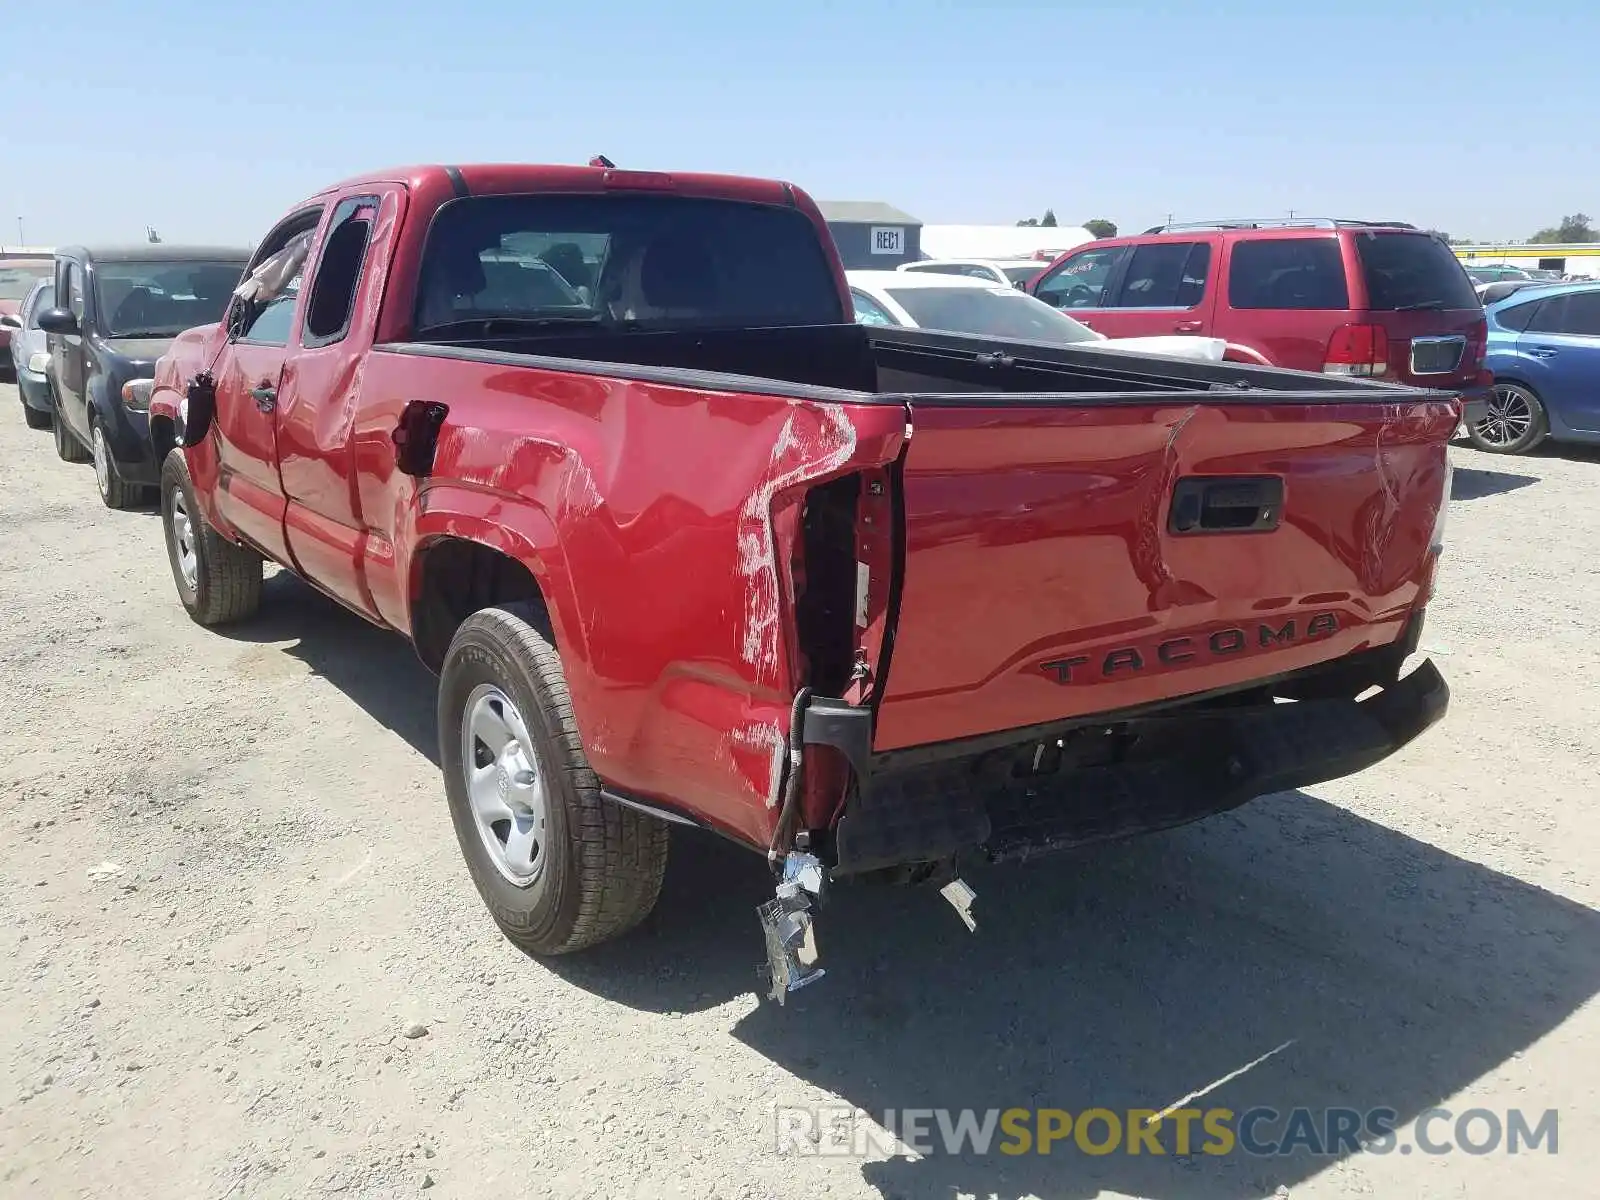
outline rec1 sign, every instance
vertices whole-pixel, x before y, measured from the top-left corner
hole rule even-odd
[[[871,253],[875,255],[902,255],[904,251],[904,229],[900,227],[871,227],[870,232]]]

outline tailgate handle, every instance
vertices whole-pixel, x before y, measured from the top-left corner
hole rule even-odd
[[[1169,520],[1170,532],[1177,534],[1269,531],[1278,528],[1283,500],[1283,480],[1275,476],[1244,477],[1240,476],[1208,477],[1195,476],[1180,479],[1174,488]]]

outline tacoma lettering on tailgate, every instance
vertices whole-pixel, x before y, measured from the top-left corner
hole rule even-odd
[[[1302,623],[1301,618],[1290,618],[1279,623],[1259,622],[1252,627],[1226,627],[1204,635],[1171,637],[1147,647],[1125,646],[1094,654],[1052,659],[1039,663],[1040,672],[1062,685],[1156,670],[1178,669],[1191,664],[1247,652],[1265,651],[1327,637],[1339,629],[1339,618],[1333,611],[1313,614]]]

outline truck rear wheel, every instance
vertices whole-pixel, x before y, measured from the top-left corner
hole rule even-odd
[[[263,561],[257,553],[228,541],[211,526],[198,505],[182,448],[173,448],[164,460],[161,478],[161,513],[170,564],[181,601],[193,620],[202,625],[212,626],[252,616],[259,607],[263,578]]]
[[[477,890],[507,938],[531,955],[554,955],[580,950],[620,935],[644,920],[657,902],[667,860],[668,830],[663,822],[604,798],[581,745],[558,655],[537,606],[512,604],[478,611],[461,623],[442,664],[438,707],[439,747],[451,817],[458,840]]]

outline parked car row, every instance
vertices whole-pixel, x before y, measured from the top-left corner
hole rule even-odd
[[[1195,334],[1225,339],[1229,360],[1340,375],[1376,378],[1485,396],[1486,323],[1483,310],[1457,257],[1438,237],[1400,224],[1302,218],[1296,221],[1199,223],[1169,226],[1141,235],[1101,240],[1070,250],[1027,286],[1030,293],[1110,337]]]
[[[47,335],[37,326],[38,314],[54,304],[54,286],[52,277],[36,278],[15,312],[0,316],[0,332],[8,336],[13,376],[17,383],[25,422],[30,429],[47,429],[51,426],[53,406],[49,392]]]
[[[1600,283],[1560,282],[1558,273],[1498,265],[1464,266],[1437,237],[1402,224],[1306,219],[1295,221],[1224,222],[1162,227],[1141,235],[1088,242],[1044,265],[1031,261],[932,260],[902,265],[896,273],[851,272],[857,320],[870,324],[930,328],[1073,343],[1101,336],[1107,346],[1184,353],[1207,356],[1220,344],[1227,359],[1345,375],[1359,375],[1461,392],[1468,397],[1465,428],[1474,446],[1495,453],[1524,453],[1545,440],[1600,442]],[[1015,286],[1055,312],[1056,320],[1003,294]]]
[[[250,251],[235,247],[188,247],[157,243],[125,247],[68,247],[33,267],[33,280],[16,313],[0,319],[7,327],[27,424],[34,429],[52,428],[58,457],[68,462],[92,462],[98,491],[107,507],[124,508],[151,501],[159,478],[142,403],[148,392],[128,386],[153,377],[156,361],[182,330],[219,320],[248,259]]]
[[[902,268],[895,271],[847,271],[857,323],[886,327],[925,328],[1007,340],[1026,340],[1134,351],[1221,362],[1227,347],[1222,339],[1188,335],[1109,338],[1009,284],[973,275],[906,271]]]
[[[29,325],[28,314],[36,311],[40,282],[53,276],[53,259],[35,254],[0,254],[0,372],[7,372],[16,380],[22,399],[25,419],[31,428],[48,428],[48,416],[41,416],[29,400],[38,396],[38,382],[44,366],[43,348],[24,334]]]
[[[1179,258],[1101,243],[1126,261],[1067,276],[1109,304],[1051,304],[999,280],[913,271],[846,277],[820,211],[800,189],[773,181],[618,170],[597,166],[427,166],[351,179],[295,204],[251,252],[62,250],[38,327],[46,337],[52,422],[63,458],[92,457],[108,505],[155,481],[176,597],[199,625],[248,620],[263,600],[263,563],[273,560],[373,624],[404,635],[440,678],[436,711],[445,796],[471,878],[505,935],[535,955],[575,952],[626,932],[658,901],[673,823],[716,830],[772,865],[774,887],[756,913],[774,999],[819,977],[812,905],[832,878],[934,883],[972,925],[962,861],[1015,858],[1171,827],[1283,790],[1333,779],[1397,751],[1444,715],[1449,689],[1430,662],[1411,670],[1441,549],[1457,406],[1435,393],[1377,385],[1364,370],[1301,374],[1222,357],[1235,340],[1204,329],[1086,329],[1119,296],[1194,300],[1179,320],[1206,321],[1220,277],[1185,243]],[[1372,511],[1383,512],[1383,539],[1348,537]]]

